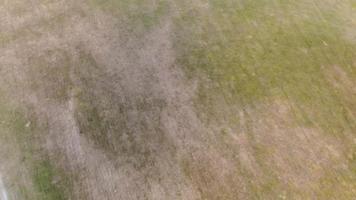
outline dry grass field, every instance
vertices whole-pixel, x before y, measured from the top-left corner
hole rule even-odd
[[[351,200],[356,198],[356,0],[88,0],[0,0],[0,200],[209,200],[290,199]]]

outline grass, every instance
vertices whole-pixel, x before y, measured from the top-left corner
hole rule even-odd
[[[65,193],[64,192],[63,186],[60,186],[56,181],[55,183],[55,178],[65,177],[64,175],[60,176],[59,176],[58,172],[54,170],[54,168],[49,161],[50,160],[44,160],[37,163],[36,163],[34,175],[34,180],[35,186],[37,190],[39,193],[39,199],[46,200],[63,200],[68,199]],[[62,180],[57,180],[60,181]],[[65,187],[68,188],[70,187]]]
[[[315,193],[309,194],[281,181],[273,163],[269,163],[268,159],[273,153],[273,147],[262,145],[253,137],[254,116],[249,116],[247,128],[249,144],[262,176],[255,177],[241,169],[236,176],[243,176],[248,180],[254,180],[247,183],[248,193],[252,199],[307,198],[314,195],[321,199],[336,198],[351,199],[355,188],[355,148],[352,139],[356,129],[356,97],[351,91],[355,84],[356,75],[355,64],[356,45],[347,39],[345,32],[350,20],[349,9],[355,9],[355,1],[311,0],[205,0],[199,6],[187,0],[176,0],[179,11],[178,16],[174,16],[174,42],[177,55],[177,61],[184,69],[188,77],[199,80],[200,84],[196,101],[196,105],[200,112],[207,114],[210,121],[224,120],[237,113],[223,113],[222,107],[245,109],[250,108],[258,111],[259,105],[266,105],[277,100],[284,100],[292,108],[294,116],[293,122],[295,126],[320,129],[325,136],[330,136],[344,145],[341,157],[346,156],[345,169],[323,169],[323,173],[312,189]],[[125,161],[134,163],[134,167],[139,168],[152,161],[151,148],[141,144],[136,132],[151,131],[146,127],[156,128],[160,126],[146,123],[144,117],[127,118],[129,109],[145,114],[149,117],[159,115],[149,108],[164,107],[160,100],[154,103],[136,98],[128,99],[136,101],[128,103],[117,96],[106,74],[100,71],[92,55],[81,55],[85,69],[74,75],[79,79],[76,119],[81,130],[99,147],[108,152],[127,157]],[[24,198],[31,199],[30,190],[36,190],[36,199],[67,199],[65,188],[67,183],[65,176],[54,167],[48,159],[34,151],[42,151],[36,145],[35,129],[26,129],[27,119],[21,111],[4,104],[0,109],[0,120],[6,122],[0,125],[0,130],[6,130],[15,134],[31,170],[34,188],[20,185]],[[148,1],[140,0],[90,0],[91,6],[111,13],[129,33],[135,32],[140,36],[161,23],[169,14],[171,1],[165,0]],[[51,99],[67,102],[70,86],[68,55],[58,50],[30,60],[31,87]],[[187,176],[197,178],[209,175],[201,174],[187,160],[182,167]],[[12,35],[0,34],[0,46],[17,39],[28,31]],[[147,137],[146,143],[159,141],[164,136],[155,134],[156,137]],[[330,78],[330,74],[336,74],[335,69],[343,72],[347,75]],[[222,129],[221,138],[229,138],[228,130]],[[54,65],[47,57],[60,59]],[[133,124],[138,131],[130,131],[129,122]],[[33,157],[34,153],[44,158],[39,160]],[[236,117],[232,121],[237,124],[241,120]],[[221,119],[218,113],[222,113],[224,119]],[[64,178],[56,182],[57,177]]]
[[[33,57],[29,60],[29,64],[28,73],[32,80],[29,87],[42,96],[45,96],[45,98],[60,102],[66,102],[69,97],[69,92],[72,86],[69,73],[70,69],[70,59],[67,52],[61,50],[56,49],[52,50],[49,50],[43,54],[37,57]]]
[[[0,98],[0,131],[2,135],[6,140],[14,149],[19,148],[22,157],[20,165],[17,169],[16,177],[9,176],[8,178],[13,179],[14,187],[22,199],[45,200],[60,200],[67,199],[67,194],[64,188],[67,188],[66,175],[64,173],[60,173],[53,167],[48,159],[46,159],[45,152],[39,145],[39,142],[41,135],[39,135],[40,129],[36,125],[35,121],[28,116],[26,116],[22,110],[14,105],[10,105],[4,98]],[[29,180],[22,180],[26,175],[21,173],[26,173],[27,170],[30,175],[32,183],[26,182]],[[59,177],[59,182],[54,182],[54,177]],[[13,154],[9,154],[10,158]],[[32,124],[29,126],[29,121]]]
[[[211,0],[210,9],[207,13],[192,12],[188,11],[177,21],[177,38],[176,45],[179,50],[179,61],[191,77],[200,77],[199,73],[205,74],[210,81],[200,85],[200,94],[199,103],[204,109],[213,107],[210,102],[222,96],[225,101],[231,104],[247,105],[265,101],[267,99],[285,99],[294,105],[298,117],[297,121],[303,124],[321,127],[328,133],[342,137],[345,130],[355,130],[355,122],[354,118],[356,111],[355,105],[351,103],[350,98],[355,100],[355,96],[351,94],[340,94],[325,76],[327,70],[335,66],[345,71],[351,80],[356,77],[355,62],[355,45],[346,40],[342,34],[345,26],[342,6],[316,1],[314,6],[308,1],[293,2],[289,1],[276,1],[272,3],[265,1],[245,1],[238,3],[229,0],[219,1]],[[348,6],[347,0],[342,5]],[[216,95],[205,95],[212,92]],[[212,113],[219,112],[215,109]]]
[[[181,1],[179,5],[182,11],[182,15],[176,19],[175,42],[178,55],[178,61],[184,68],[188,77],[200,79],[200,83],[196,104],[199,110],[208,115],[211,121],[222,120],[217,117],[222,105],[243,108],[266,104],[271,101],[282,99],[289,103],[293,110],[295,126],[321,128],[325,134],[343,142],[349,154],[352,150],[353,143],[349,139],[356,130],[356,105],[351,102],[356,102],[356,98],[354,94],[341,91],[350,86],[342,85],[343,89],[337,89],[327,75],[335,65],[347,75],[343,78],[354,81],[356,77],[355,55],[356,46],[345,37],[345,29],[350,18],[347,11],[352,6],[350,1],[335,2],[331,1],[283,1],[247,0],[243,1],[221,0],[209,0],[205,10],[198,6],[194,8],[190,1]],[[351,174],[350,170],[354,169],[354,160],[347,160],[350,169],[343,172],[336,172],[332,179],[327,174],[324,178],[334,185],[340,181],[334,177],[348,181],[349,187],[344,187],[340,186],[337,191],[331,191],[322,187],[318,189],[321,197],[327,193],[336,193],[342,191],[347,191],[351,187],[355,187],[355,180],[350,181]],[[280,180],[272,176],[261,177],[263,183],[255,186],[255,194],[266,195],[279,192]],[[270,172],[274,170],[269,165],[265,166],[267,156],[259,155],[260,150],[255,152],[255,156],[259,161],[261,168]],[[355,82],[351,82],[351,87],[355,87]],[[294,197],[298,197],[298,193],[294,193]]]
[[[87,138],[95,144],[97,148],[103,150],[108,157],[115,159],[123,159],[127,163],[138,169],[144,168],[154,161],[152,151],[155,151],[149,144],[154,143],[163,148],[165,137],[162,132],[159,125],[159,112],[165,107],[166,103],[161,99],[157,98],[148,98],[141,95],[134,96],[125,90],[127,86],[126,83],[117,82],[122,78],[119,76],[106,73],[102,66],[98,64],[91,53],[81,50],[79,53],[79,60],[77,67],[74,71],[75,76],[77,79],[75,86],[75,118],[82,135]],[[113,83],[121,83],[122,88],[118,89]],[[147,135],[143,141],[139,133],[144,133]],[[133,117],[128,114],[133,112],[138,114]],[[152,118],[152,121],[148,121],[147,118]]]
[[[150,1],[140,0],[89,0],[93,8],[98,7],[108,12],[113,14],[125,25],[125,29],[137,33],[143,33],[143,31],[146,31],[158,24],[163,17],[168,14],[169,10],[169,1],[165,0],[154,0]]]

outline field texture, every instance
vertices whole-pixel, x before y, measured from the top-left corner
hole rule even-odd
[[[251,200],[301,199],[352,200],[356,198],[356,0],[72,0],[0,0],[0,200]]]

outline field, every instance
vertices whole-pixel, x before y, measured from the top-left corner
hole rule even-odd
[[[0,0],[0,200],[142,200],[166,200],[307,199],[354,199],[356,195],[356,0],[88,0]]]

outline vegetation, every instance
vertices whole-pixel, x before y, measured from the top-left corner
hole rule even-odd
[[[349,139],[356,130],[356,100],[355,91],[352,92],[356,78],[355,54],[356,46],[345,37],[345,30],[349,25],[351,1],[277,1],[253,0],[249,1],[217,0],[209,0],[206,6],[200,5],[192,8],[190,1],[182,1],[180,5],[184,13],[176,19],[176,46],[178,54],[178,61],[185,69],[188,76],[194,79],[201,79],[196,104],[199,110],[209,116],[207,121],[226,120],[228,113],[221,120],[221,108],[225,106],[238,108],[244,110],[249,107],[263,112],[263,105],[268,107],[272,102],[281,100],[288,103],[293,110],[295,126],[322,129],[324,134],[341,141],[347,147],[344,155],[352,155],[354,143]],[[250,133],[252,143],[256,143],[254,153],[265,176],[260,178],[261,184],[252,183],[251,190],[256,194],[255,198],[260,199],[271,194],[271,198],[275,197],[287,190],[291,198],[299,198],[308,194],[298,192],[278,179],[273,167],[268,163],[266,154],[272,147],[260,145],[253,139],[254,131]],[[348,156],[348,170],[335,171],[329,170],[321,181],[316,192],[320,198],[330,197],[355,187],[355,158]],[[324,185],[336,185],[341,182],[346,183],[333,190]],[[342,194],[351,199],[353,194]],[[338,78],[330,78],[330,73]],[[253,122],[255,116],[249,116]],[[238,119],[231,122],[238,123]]]
[[[64,185],[67,187],[61,188],[59,183],[61,183],[61,178],[65,177],[64,174],[60,174],[63,176],[59,176],[58,172],[56,172],[54,168],[48,160],[38,162],[35,166],[34,179],[35,186],[36,188],[39,193],[39,199],[48,200],[64,200],[68,199],[65,193],[64,192],[64,188],[68,189],[71,188],[67,185]],[[56,182],[56,178],[58,179]]]
[[[180,61],[189,73],[193,73],[195,77],[201,72],[205,73],[213,83],[200,87],[204,90],[225,91],[219,94],[224,96],[228,102],[235,102],[241,104],[249,104],[260,101],[266,97],[283,98],[294,103],[299,112],[303,112],[304,122],[315,123],[328,129],[329,132],[340,133],[340,128],[346,126],[355,126],[351,119],[354,107],[348,104],[353,96],[343,96],[330,82],[327,77],[328,70],[336,66],[347,73],[347,78],[351,80],[356,76],[354,62],[355,46],[345,39],[343,35],[343,28],[347,25],[342,15],[344,6],[332,4],[328,2],[318,2],[314,5],[305,1],[277,1],[273,3],[265,1],[247,1],[239,2],[227,0],[223,1],[210,1],[210,9],[206,13],[188,12],[179,20],[178,37],[177,45],[180,49]],[[208,99],[199,99],[204,102]]]
[[[129,32],[134,32],[138,34],[143,32],[141,31],[146,31],[154,26],[158,24],[163,17],[168,14],[170,6],[170,2],[166,0],[155,0],[151,1],[139,0],[124,0],[120,1],[114,0],[90,0],[91,4],[94,8],[99,7],[107,11],[107,12],[115,14],[121,22]]]
[[[13,180],[16,184],[15,190],[19,193],[20,198],[38,200],[62,200],[67,199],[67,194],[65,191],[70,188],[68,185],[69,183],[65,174],[61,173],[51,165],[49,160],[46,157],[46,152],[42,150],[39,144],[42,134],[39,133],[40,128],[36,126],[35,121],[24,114],[23,110],[14,105],[7,103],[4,98],[0,98],[0,127],[1,139],[9,145],[11,145],[12,151],[19,151],[22,157],[20,163],[16,163],[18,174],[14,175]],[[13,161],[9,160],[9,162],[18,162],[12,157]],[[29,174],[30,180],[25,179]],[[33,181],[33,184],[29,184],[28,181]],[[11,160],[11,154],[8,155]],[[59,179],[56,182],[55,178]]]
[[[23,95],[32,94],[47,103],[46,108],[56,108],[48,114],[56,114],[64,109],[67,113],[58,124],[53,118],[38,125],[29,105],[25,108],[8,102],[23,104],[27,99],[16,101],[0,97],[0,144],[8,142],[21,158],[17,163],[21,175],[12,175],[15,191],[20,199],[64,200],[71,196],[72,183],[83,181],[70,177],[62,169],[68,166],[53,159],[43,146],[49,127],[44,127],[46,123],[56,124],[59,130],[78,131],[82,144],[80,152],[91,158],[82,158],[76,172],[86,168],[80,177],[93,173],[79,189],[87,184],[105,183],[92,193],[92,198],[113,197],[117,194],[100,194],[115,190],[104,188],[109,174],[120,178],[131,177],[125,185],[125,189],[147,184],[148,191],[137,191],[137,196],[147,197],[151,191],[165,193],[186,191],[180,188],[176,190],[168,187],[185,185],[203,199],[234,199],[240,195],[244,199],[353,199],[356,189],[356,43],[349,35],[356,36],[353,19],[356,8],[355,0],[155,0],[88,0],[89,12],[86,6],[61,10],[53,16],[23,26],[25,19],[10,33],[0,32],[0,48],[6,48],[8,44],[16,44],[10,47],[19,59],[19,65],[27,64],[24,77],[11,79],[6,72],[1,72],[10,80],[20,80],[17,91],[31,90]],[[194,98],[194,111],[189,105],[190,96],[176,104],[170,99],[182,90],[159,85],[168,77],[161,78],[179,66],[187,78],[198,85]],[[28,57],[28,51],[21,52],[18,46],[23,47],[28,40],[42,37],[54,34],[40,42],[47,47]],[[170,34],[163,43],[150,49],[152,43],[144,41],[168,22],[170,30],[159,34]],[[170,69],[162,73],[158,72],[161,68],[150,69],[155,64],[160,65],[163,59],[175,60]],[[173,43],[172,58],[158,58],[161,48],[168,50]],[[91,24],[90,12],[100,11],[108,14],[107,18],[95,15],[99,19]],[[73,159],[76,155],[69,157],[63,149],[57,148],[58,153],[66,159]],[[17,3],[20,8],[18,15],[27,12],[25,4]],[[177,78],[177,82],[191,86],[183,89],[194,91],[193,86]],[[111,20],[109,25],[100,25],[101,20]],[[53,43],[58,49],[46,46],[46,42]],[[9,66],[17,62],[4,59]],[[155,60],[145,66],[145,59]],[[83,33],[70,34],[83,28]],[[5,144],[1,150],[11,151]],[[52,1],[43,1],[49,8]],[[63,27],[69,27],[67,31],[59,32]],[[177,181],[177,185],[164,184]],[[47,9],[49,17],[53,10]],[[40,9],[34,18],[39,18]],[[107,58],[118,56],[117,60]],[[102,31],[98,27],[108,28]],[[126,192],[130,195],[136,191]],[[29,84],[22,89],[21,85]]]

